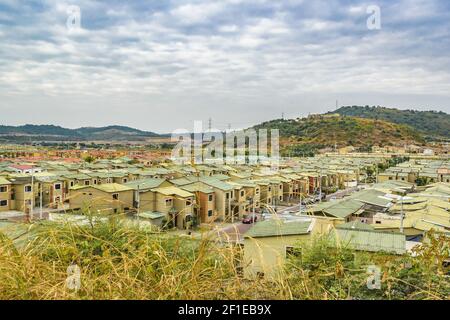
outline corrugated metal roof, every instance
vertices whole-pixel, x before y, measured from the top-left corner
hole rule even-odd
[[[406,253],[406,240],[405,235],[399,233],[387,232],[381,232],[364,230],[336,229],[330,232],[330,242],[335,246],[341,246],[356,250],[360,250],[374,252],[385,252],[398,254],[402,254]]]
[[[300,220],[286,221],[279,219],[271,219],[264,221],[258,222],[243,236],[247,238],[251,237],[255,238],[260,237],[287,236],[290,235],[294,235],[309,234],[309,228],[313,220],[306,220],[308,221]]]

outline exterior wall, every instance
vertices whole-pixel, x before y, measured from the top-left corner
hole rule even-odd
[[[25,187],[27,186],[31,186],[31,183],[25,183],[23,184],[17,184],[13,185],[13,194],[14,200],[11,201],[11,209],[21,211],[26,213],[30,213],[31,211],[32,200],[33,198],[32,192],[25,192]],[[33,190],[36,195],[38,188],[36,182]]]
[[[166,217],[169,218],[169,212],[173,206],[173,200],[174,201],[172,196],[168,196],[158,193],[153,193],[154,195],[155,202],[155,206],[153,210],[166,214]],[[170,200],[172,201],[170,204],[166,204],[166,200]]]
[[[185,229],[187,226],[186,222],[191,219],[192,219],[193,211],[193,198],[179,198],[175,197],[174,202],[174,206],[177,212],[176,223],[177,228],[181,229]],[[191,204],[189,205],[186,204],[187,201],[190,201]]]
[[[232,197],[231,192],[233,191],[226,191],[216,188],[214,188],[216,210],[219,218],[223,220],[229,219],[231,216],[231,207]],[[227,192],[231,198],[227,199],[226,197]]]
[[[146,211],[156,211],[164,213],[167,213],[156,209],[157,206],[156,201],[156,195],[154,192],[148,191],[144,191],[146,192],[139,192],[139,208],[141,212]],[[138,191],[134,191],[135,194]]]
[[[283,183],[283,199],[284,201],[288,201],[294,198],[294,182],[292,181],[290,182]]]
[[[60,206],[64,201],[66,196],[65,189],[63,181],[56,181],[58,182],[45,183],[41,182],[42,192],[42,202],[43,206],[50,206],[56,208]],[[40,206],[40,189],[38,185],[38,189],[35,192],[35,206]],[[58,184],[61,186],[59,190],[54,187]]]
[[[209,223],[213,222],[216,218],[217,213],[215,209],[215,195],[214,193],[210,193],[196,192],[197,196],[197,200],[200,207],[199,209],[199,213],[200,223]],[[212,211],[212,216],[209,216],[207,212]],[[208,201],[210,196],[212,197],[212,201]]]
[[[286,259],[286,246],[296,246],[300,243],[311,238],[309,235],[296,235],[292,236],[275,237],[253,238],[244,238],[244,276],[247,278],[254,278],[258,276],[258,273],[263,273],[265,278],[270,279],[276,279],[282,270]]]
[[[70,190],[70,201],[69,199],[70,209],[85,209],[89,208],[95,212],[99,211],[102,213],[119,213],[124,212],[126,208],[132,208],[133,202],[133,191],[131,190],[109,193],[90,187],[79,189],[80,190]],[[118,200],[113,200],[113,194],[116,193],[120,196]]]

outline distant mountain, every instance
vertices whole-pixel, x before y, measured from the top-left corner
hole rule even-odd
[[[405,110],[400,110],[392,108],[361,106],[346,106],[329,113],[337,113],[344,116],[350,116],[363,118],[383,120],[399,124],[408,125],[428,136],[450,138],[450,114],[440,111],[427,111]]]
[[[352,146],[361,150],[368,150],[375,145],[389,145],[424,144],[424,136],[408,126],[396,124],[381,120],[368,119],[346,116],[334,115],[315,115],[304,118],[281,120],[283,119],[274,120],[262,123],[254,127],[254,129],[274,129],[276,128],[280,130],[280,142],[282,150],[286,151],[293,150],[309,153],[319,149],[339,147]]]
[[[86,141],[90,140],[121,141],[143,141],[150,137],[159,137],[159,135],[153,132],[148,132],[124,126],[91,127],[87,127],[75,129],[69,129],[58,126],[50,125],[32,125],[28,124],[21,126],[8,126],[0,125],[0,141],[17,142],[42,141]]]

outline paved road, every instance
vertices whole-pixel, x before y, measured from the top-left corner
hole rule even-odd
[[[217,231],[213,231],[217,234],[218,238],[222,240],[222,241],[239,242],[243,240],[243,235],[254,225],[252,224],[243,224],[241,221],[230,226],[228,226]],[[259,215],[257,219],[260,219]]]

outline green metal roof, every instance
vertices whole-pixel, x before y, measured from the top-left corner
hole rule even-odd
[[[225,191],[230,191],[234,189],[234,186],[230,184],[223,181],[218,180],[210,177],[204,177],[200,178],[200,181],[215,188]]]
[[[161,178],[151,178],[147,179],[143,179],[131,181],[125,184],[124,185],[134,189],[135,190],[143,190],[147,190],[159,187],[160,185],[166,181],[165,179]]]
[[[11,182],[5,178],[4,177],[0,177],[0,185],[4,185],[11,184]]]
[[[244,237],[248,238],[249,237],[257,238],[258,237],[266,237],[281,236],[296,235],[307,234],[310,232],[309,228],[313,220],[303,221],[305,220],[297,220],[287,221],[279,219],[271,219],[269,220],[263,221],[255,223],[251,229],[245,233]]]
[[[406,253],[406,240],[404,234],[389,232],[381,232],[365,230],[335,229],[329,233],[331,245],[346,247],[350,249],[374,252],[385,252],[398,254],[402,254]]]
[[[209,193],[213,193],[214,191],[215,190],[211,187],[201,182],[196,182],[186,185],[180,187],[180,188],[193,193],[196,192]]]
[[[158,212],[152,211],[154,212],[141,212],[138,214],[136,215],[142,218],[150,219],[154,220],[152,219],[164,218],[166,215],[164,213]]]

